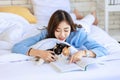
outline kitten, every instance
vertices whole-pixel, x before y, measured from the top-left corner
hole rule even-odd
[[[46,49],[51,51],[55,52],[51,54],[55,55],[59,55],[63,54],[65,56],[63,57],[68,57],[70,54],[69,46],[70,48],[70,46],[64,43],[56,43],[55,47],[54,47],[50,49]],[[37,65],[43,64],[44,62],[44,60],[36,57],[36,60],[35,60],[37,63]]]
[[[54,47],[50,49],[47,49],[54,52],[53,55],[56,54],[56,55],[60,55],[62,53],[64,53],[62,54],[67,56],[69,53],[69,49],[68,49],[70,46],[66,44],[62,43],[56,43],[55,47]],[[68,53],[67,54],[67,52],[68,52]]]

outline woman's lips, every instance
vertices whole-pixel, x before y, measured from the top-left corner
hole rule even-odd
[[[64,38],[59,38],[59,40],[64,41],[66,39]]]

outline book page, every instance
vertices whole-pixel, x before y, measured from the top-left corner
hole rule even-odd
[[[97,63],[97,62],[96,58],[90,58],[84,57],[79,61],[75,63],[80,66],[83,70],[86,70],[87,66],[91,64]]]
[[[74,63],[68,63],[68,60],[64,61],[58,61],[52,62],[49,64],[53,66],[52,67],[56,69],[57,71],[62,72],[66,72],[78,70],[82,70],[81,67],[80,67]]]
[[[96,58],[90,58],[84,57],[79,61],[75,63],[69,63],[69,61],[68,57],[66,57],[62,55],[60,55],[59,57],[58,55],[58,60],[54,62],[52,62],[49,64],[53,66],[52,67],[56,69],[60,72],[64,72],[75,71],[77,70],[78,72],[78,70],[83,71],[85,71],[87,66],[94,63],[98,63],[97,62]]]

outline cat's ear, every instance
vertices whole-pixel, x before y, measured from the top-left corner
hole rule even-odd
[[[56,43],[56,45],[59,45],[59,43]]]
[[[69,48],[71,46],[68,45],[65,47]]]

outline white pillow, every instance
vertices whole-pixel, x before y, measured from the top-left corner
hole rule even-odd
[[[12,43],[15,43],[21,40],[24,33],[25,35],[27,28],[27,27],[31,26],[30,25],[28,21],[22,17],[18,15],[11,13],[0,13],[0,23],[3,23],[1,24],[0,25],[0,40],[5,41]]]
[[[1,46],[0,46],[0,50],[10,50],[11,49],[13,45],[10,43],[6,41],[0,41],[0,45],[3,45]]]
[[[13,27],[11,27],[6,30],[2,33],[0,35],[0,40],[5,41],[12,43],[20,41],[24,33],[24,31],[22,27],[21,28],[21,24],[14,24]],[[15,26],[16,26],[16,27],[15,28]]]
[[[6,29],[8,28],[10,24],[5,20],[4,19],[0,19],[0,33],[1,33]]]
[[[68,12],[72,11],[70,9],[70,4],[69,0],[32,0],[33,8],[36,18],[37,16],[38,23],[39,23],[43,26],[47,26],[48,22],[50,17],[53,13],[54,12],[58,9],[66,10]]]
[[[0,12],[0,33],[5,32],[3,31],[11,27],[17,22],[18,24],[18,22],[24,25],[29,24],[29,22],[27,20],[20,16],[12,13]]]
[[[72,54],[78,51],[76,48],[66,42],[61,41],[55,38],[50,38],[42,40],[35,44],[36,45],[31,46],[31,48],[38,49],[45,50],[53,48],[56,44],[57,43],[63,43],[69,45],[70,45],[70,50],[71,54]],[[49,45],[49,46],[48,47],[48,45]]]
[[[117,52],[118,54],[118,50],[120,53],[120,45],[117,41],[104,31],[100,28],[97,26],[93,26],[95,25],[91,26],[91,32],[89,34],[94,40],[103,46],[108,50],[109,54],[113,54]]]

